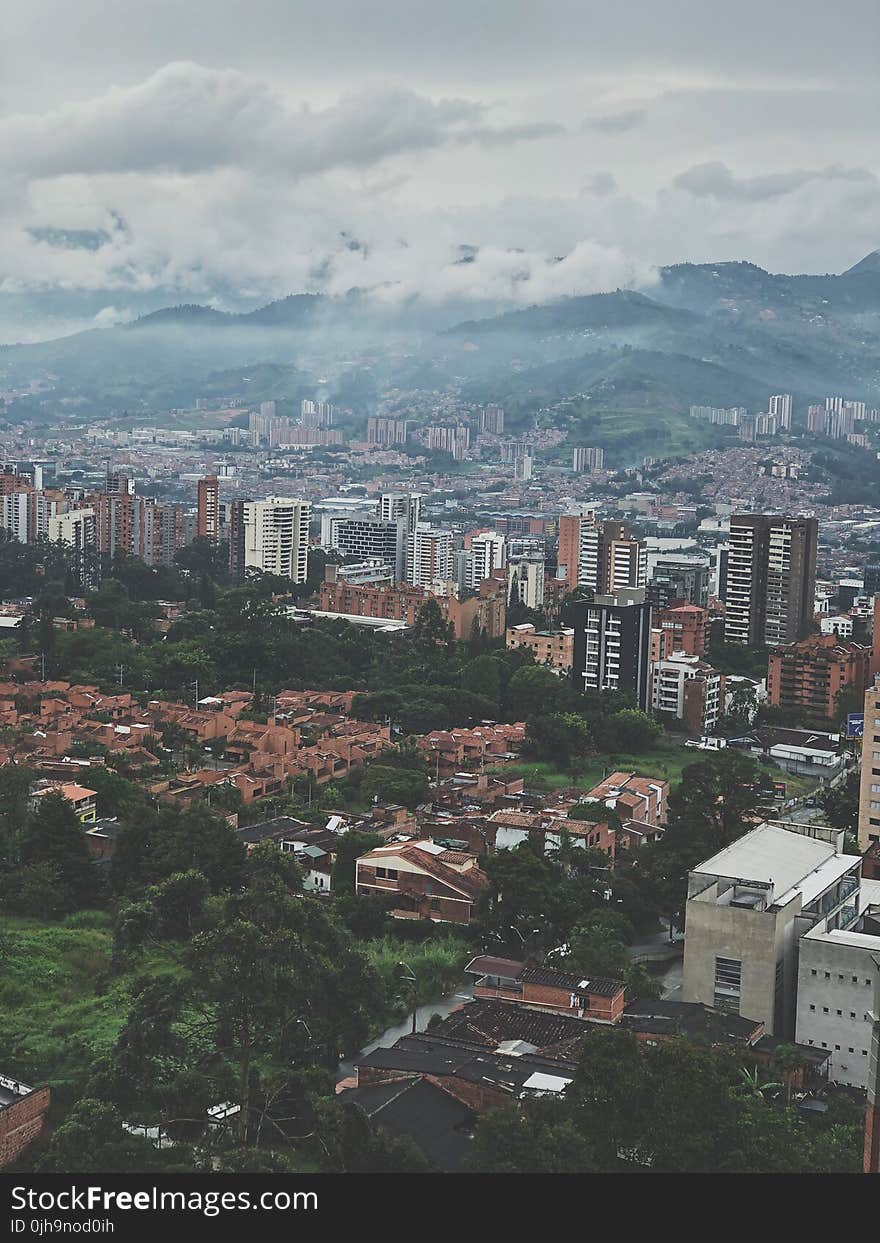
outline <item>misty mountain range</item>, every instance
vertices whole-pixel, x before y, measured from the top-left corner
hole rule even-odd
[[[834,392],[875,404],[880,400],[880,251],[874,251],[842,275],[775,275],[747,262],[663,267],[651,287],[566,298],[517,310],[480,307],[476,316],[461,305],[399,305],[379,291],[352,290],[345,299],[299,293],[238,314],[195,304],[158,309],[128,324],[89,330],[47,342],[0,347],[0,385],[21,385],[40,377],[53,376],[51,393],[17,402],[9,414],[46,421],[83,412],[103,413],[191,406],[197,397],[240,393],[252,400],[313,395],[317,387],[359,415],[371,412],[377,392],[386,387],[441,389],[453,384],[472,400],[498,400],[521,410],[575,395],[594,400],[594,409],[684,413],[693,402],[763,408],[770,392],[791,391],[802,404]]]

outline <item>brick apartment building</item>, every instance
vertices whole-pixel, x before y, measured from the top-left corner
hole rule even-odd
[[[480,585],[479,594],[463,602],[454,596],[435,596],[425,588],[408,585],[384,586],[354,585],[339,578],[322,583],[320,594],[320,610],[344,615],[379,618],[413,624],[421,608],[430,600],[436,600],[444,621],[452,623],[456,639],[469,639],[475,625],[490,638],[500,638],[505,634],[506,594],[503,585],[487,579]]]
[[[671,652],[684,652],[690,655],[702,656],[705,652],[706,640],[706,626],[708,611],[700,606],[690,603],[676,603],[659,610],[655,616],[653,624],[668,634],[666,641],[669,645],[667,650]]]
[[[574,647],[574,629],[564,628],[553,631],[538,631],[533,624],[525,623],[506,629],[506,648],[511,649],[526,649],[532,651],[536,663],[548,666],[565,674],[570,674],[573,665]]]
[[[858,696],[863,696],[870,681],[872,649],[849,640],[842,639],[833,634],[812,634],[793,644],[773,648],[768,661],[768,700],[771,705],[786,708],[800,708],[815,716],[835,718],[837,710],[836,700],[839,692],[852,690]]]

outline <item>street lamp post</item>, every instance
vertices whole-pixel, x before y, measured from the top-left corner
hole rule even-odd
[[[417,978],[411,967],[403,962],[398,962],[397,966],[404,969],[408,974],[399,976],[399,978],[406,981],[412,985],[412,1034],[415,1034],[417,1029]]]

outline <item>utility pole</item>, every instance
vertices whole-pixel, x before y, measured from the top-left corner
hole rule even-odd
[[[41,681],[45,683],[45,653],[41,651],[40,656]]]
[[[194,699],[195,707],[198,708],[199,696],[199,681],[197,677],[191,685],[194,689]]]

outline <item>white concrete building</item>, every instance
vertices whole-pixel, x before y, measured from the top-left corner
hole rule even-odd
[[[508,562],[508,597],[516,590],[516,596],[523,605],[530,609],[541,609],[544,601],[544,559],[542,554],[537,556],[524,556]]]
[[[763,1023],[768,1034],[792,1040],[796,1028],[799,944],[805,933],[822,921],[825,927],[848,927],[858,912],[861,857],[842,854],[843,834],[823,827],[767,821],[691,871],[686,914],[682,1000],[722,1008]]]
[[[411,567],[408,578],[413,585],[427,587],[436,582],[452,580],[454,575],[453,531],[434,527],[426,523],[418,523],[410,538],[409,545],[408,563]]]
[[[466,587],[475,591],[485,579],[490,578],[494,570],[504,568],[506,563],[506,541],[504,536],[496,532],[483,532],[472,539],[466,566]]]
[[[276,497],[269,497],[261,501],[248,501],[243,504],[244,567],[257,569],[289,578],[293,583],[305,583],[307,575],[310,507],[304,500]]]
[[[880,881],[862,878],[847,907],[821,920],[800,939],[799,949],[796,1037],[798,1043],[829,1050],[829,1077],[832,1081],[860,1088],[867,1088],[871,1034],[870,1015],[874,975],[880,956]]]
[[[852,638],[853,632],[853,621],[852,617],[841,615],[823,616],[820,621],[820,629],[822,634],[833,634],[843,638]]]

